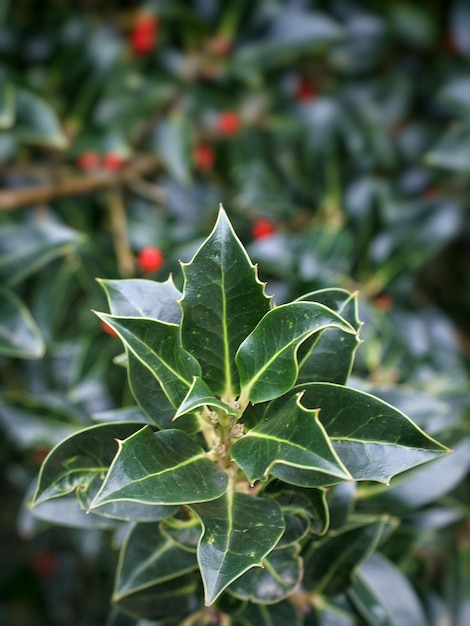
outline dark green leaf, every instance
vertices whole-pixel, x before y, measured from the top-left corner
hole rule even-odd
[[[153,422],[161,429],[170,428],[177,428],[183,430],[189,434],[197,432],[200,428],[198,420],[195,415],[187,415],[180,417],[177,422],[173,422],[175,414],[175,409],[168,399],[159,383],[155,378],[153,371],[144,365],[132,352],[128,351],[127,358],[129,384],[135,399],[142,410],[148,417]]]
[[[182,297],[181,292],[176,288],[171,277],[165,282],[160,282],[142,279],[98,280],[106,292],[111,312],[114,316],[131,317],[143,317],[175,324],[179,324],[181,320],[181,309],[177,301]]]
[[[103,486],[91,505],[91,509],[116,501],[128,501],[146,504],[168,505],[201,502],[220,497],[225,491],[228,481],[227,475],[214,463],[207,458],[206,452],[195,443],[188,435],[174,428],[155,433],[147,426],[123,441],[119,441],[119,451],[110,468]]]
[[[297,611],[291,603],[286,600],[272,606],[249,603],[246,608],[234,621],[234,626],[299,626],[303,623],[301,618]]]
[[[200,525],[196,517],[183,520],[175,517],[169,517],[161,525],[161,530],[164,535],[169,537],[175,543],[185,550],[196,553],[201,531]]]
[[[196,554],[182,549],[169,537],[162,534],[158,523],[135,524],[128,535],[121,549],[113,597],[116,602],[126,596],[142,590],[181,576],[197,568]]]
[[[93,481],[96,476],[104,478],[105,474],[117,451],[115,439],[127,437],[143,426],[139,423],[119,423],[117,424],[102,424],[91,427],[69,437],[56,446],[47,457],[40,471],[37,489],[32,502],[33,507],[49,500],[69,494],[77,490],[86,490]]]
[[[267,313],[249,336],[241,344],[236,356],[236,360],[240,374],[241,387],[240,404],[244,407],[250,401],[256,403],[277,398],[289,390],[296,382],[299,370],[297,355],[298,347],[313,335],[328,328],[337,328],[346,333],[355,334],[355,330],[345,320],[322,304],[311,302],[293,302],[275,308]]]
[[[162,520],[173,515],[179,510],[179,506],[149,505],[136,502],[122,501],[116,502],[111,502],[98,508],[93,511],[96,515],[129,522],[153,522]],[[91,500],[87,498],[86,509],[91,504]],[[97,489],[93,495],[96,495]]]
[[[23,142],[57,148],[65,148],[68,143],[66,136],[62,132],[59,119],[50,104],[32,92],[25,89],[19,88],[16,93],[16,103],[15,122],[12,128],[16,136]]]
[[[17,358],[32,359],[38,359],[43,357],[45,352],[46,347],[41,332],[24,303],[12,292],[8,289],[0,287],[0,317],[1,321],[0,332],[0,354]]]
[[[351,479],[350,475],[336,454],[327,435],[318,419],[318,411],[303,408],[300,396],[293,396],[273,414],[268,416],[232,446],[232,457],[245,474],[250,482],[267,479],[270,474],[290,484],[307,487],[320,487]]]
[[[470,169],[470,148],[469,144],[470,132],[470,125],[466,123],[455,123],[442,137],[437,144],[426,156],[426,161],[429,165],[448,170],[453,170],[459,172],[468,172]]]
[[[235,354],[240,344],[253,329],[261,318],[270,309],[270,299],[265,296],[263,284],[257,278],[256,270],[236,235],[223,209],[221,208],[217,222],[212,232],[200,248],[190,263],[182,266],[185,278],[184,295],[181,305],[183,309],[183,319],[181,329],[183,345],[195,355],[201,365],[203,378],[215,394],[221,396],[224,401],[236,400],[239,389],[238,373],[235,366]]]
[[[191,506],[203,524],[203,530],[198,548],[198,559],[204,585],[206,604],[211,605],[225,589],[240,576],[253,567],[262,565],[262,560],[273,550],[285,529],[279,505],[275,501],[250,496],[242,493],[230,491],[216,500]]]
[[[11,286],[18,283],[55,258],[68,252],[77,246],[82,238],[74,231],[66,227],[50,221],[43,221],[28,225],[12,225],[2,226],[0,233],[0,283]]]
[[[400,570],[382,555],[376,553],[371,555],[367,561],[363,563],[356,573],[356,579],[348,595],[355,606],[370,626],[427,626],[427,621],[416,593],[408,580]]]
[[[200,374],[199,364],[191,354],[181,347],[179,340],[179,329],[177,325],[144,318],[136,318],[116,317],[101,313],[96,313],[99,317],[115,330],[125,345],[127,350],[133,354],[139,362],[151,372],[155,379],[155,384],[160,384],[169,401],[176,407],[182,402],[192,384],[193,377]]]
[[[284,549],[272,551],[262,562],[262,568],[253,568],[246,572],[229,586],[228,591],[237,598],[260,604],[274,604],[290,596],[296,589],[300,583],[302,574],[302,562],[298,555],[300,546],[293,545]]]
[[[201,377],[195,377],[192,385],[188,392],[188,393],[175,414],[174,419],[197,410],[205,406],[216,408],[228,415],[237,415],[237,411],[230,406],[214,396],[210,389]]]
[[[190,134],[189,117],[179,112],[170,115],[159,124],[157,135],[157,144],[159,155],[169,172],[176,181],[185,184],[189,183],[191,178],[190,169],[190,158],[191,153],[189,141]]]
[[[435,460],[432,464],[414,469],[402,474],[394,479],[390,486],[384,487],[377,485],[365,486],[360,488],[357,497],[366,500],[368,506],[372,506],[389,511],[401,511],[418,508],[427,505],[449,493],[463,480],[470,470],[470,438],[465,438],[456,445],[452,453],[444,457]]]
[[[353,327],[357,334],[349,334],[338,328],[328,328],[306,341],[300,346],[298,354],[299,369],[298,382],[330,382],[340,384],[346,384],[352,369],[355,353],[360,343],[358,334],[362,325],[358,318],[357,303],[357,294],[352,294],[342,289],[325,289],[308,293],[296,301],[304,301],[319,302],[337,313]]]
[[[161,620],[164,625],[170,618],[173,625],[174,618],[182,618],[194,610],[195,604],[197,607],[197,594],[199,590],[198,580],[193,576],[188,574],[178,579],[174,579],[155,586],[145,588],[123,597],[116,601],[117,607],[122,611],[132,616],[136,619]],[[182,624],[182,619],[178,623]]]
[[[306,383],[291,392],[303,390],[302,403],[306,406],[320,410],[319,418],[333,444],[337,454],[356,480],[374,480],[388,484],[394,475],[447,453],[448,449],[429,437],[402,413],[385,402],[366,393],[330,383]]]
[[[382,518],[375,518],[368,522],[360,522],[346,526],[338,530],[330,531],[325,537],[314,542],[304,556],[305,570],[304,584],[307,589],[328,595],[335,595],[344,591],[350,584],[354,573],[357,568],[375,549],[389,521],[384,515]]]

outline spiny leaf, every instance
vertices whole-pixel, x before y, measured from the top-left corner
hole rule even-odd
[[[228,483],[228,477],[218,466],[207,458],[205,451],[183,432],[175,429],[170,429],[154,433],[150,427],[146,426],[138,432],[119,443],[119,451],[112,463],[103,486],[91,504],[90,509],[115,501],[130,501],[143,503],[168,505],[201,502],[218,498],[224,493]]]
[[[125,438],[143,427],[141,423],[119,423],[117,424],[102,424],[90,427],[72,435],[53,448],[42,466],[36,491],[32,503],[33,507],[43,502],[69,494],[80,488],[87,488],[96,475],[104,476],[116,453],[116,445],[115,438]]]
[[[176,407],[181,403],[192,383],[193,377],[200,374],[199,364],[191,354],[182,348],[179,342],[179,327],[174,324],[165,323],[158,320],[143,318],[116,317],[103,313],[95,313],[104,321],[118,334],[128,350],[150,371],[161,386],[170,402]]]
[[[163,535],[158,523],[134,524],[121,549],[114,592],[114,600],[118,601],[122,597],[178,577],[197,568],[196,554],[182,549],[169,537]]]
[[[182,294],[175,286],[171,276],[164,282],[160,282],[143,279],[97,280],[106,292],[111,312],[114,316],[131,317],[142,317],[175,324],[179,324],[181,320],[181,309],[178,302]]]
[[[270,308],[270,299],[264,294],[264,287],[257,277],[256,270],[235,233],[222,207],[213,231],[199,249],[191,262],[182,266],[185,279],[182,302],[183,315],[181,334],[183,346],[197,358],[202,368],[202,376],[213,392],[226,400],[233,400],[237,397],[239,389],[238,373],[234,360],[238,347]]]
[[[203,526],[203,530],[198,548],[198,558],[205,591],[205,600],[207,605],[212,604],[228,585],[252,567],[261,566],[263,559],[273,550],[284,530],[284,524],[280,507],[275,501],[254,497],[242,493],[229,491],[220,498],[191,507],[200,519]]]
[[[230,585],[228,589],[229,593],[240,599],[262,604],[274,604],[290,596],[296,589],[300,583],[303,571],[302,562],[299,556],[299,545],[293,545],[284,549],[272,551],[263,561],[263,568],[254,568],[248,571]]]
[[[250,401],[256,403],[274,399],[285,393],[295,384],[299,370],[297,359],[297,350],[304,341],[313,335],[328,328],[340,328],[344,333],[356,334],[355,329],[336,313],[321,304],[312,302],[292,302],[275,308],[267,313],[249,336],[241,344],[236,356],[236,361],[240,374],[241,388],[240,402],[243,407]]]
[[[307,383],[291,390],[291,394],[303,390],[302,403],[306,406],[320,409],[319,418],[330,438],[338,455],[356,480],[372,480],[388,483],[394,475],[447,453],[448,449],[427,435],[401,412],[385,402],[365,392],[329,383]]]
[[[257,480],[266,480],[270,474],[290,484],[307,487],[320,487],[351,479],[351,477],[335,452],[324,429],[318,419],[318,411],[307,409],[302,406],[300,395],[291,398],[273,414],[268,416],[232,446],[232,457],[245,474],[250,482]]]
[[[174,416],[175,420],[181,416],[193,412],[202,407],[207,406],[217,408],[227,415],[237,415],[237,411],[230,406],[214,396],[207,384],[199,377],[194,377],[193,383],[186,396]]]

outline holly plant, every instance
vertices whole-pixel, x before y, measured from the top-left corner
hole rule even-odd
[[[77,525],[115,528],[120,550],[113,600],[117,608],[110,623],[125,624],[144,619],[160,624],[228,624],[241,625],[317,623],[308,615],[338,596],[348,602],[337,611],[350,611],[351,621],[365,615],[365,589],[356,586],[348,596],[355,572],[394,529],[394,517],[351,510],[356,481],[373,481],[387,485],[395,475],[444,454],[449,450],[425,434],[409,418],[383,400],[346,385],[360,341],[356,294],[333,288],[312,292],[286,304],[275,305],[221,207],[214,229],[188,264],[182,264],[183,287],[180,293],[171,277],[163,283],[144,279],[99,280],[108,297],[111,313],[98,312],[98,317],[121,339],[126,352],[116,361],[127,368],[129,384],[137,405],[95,416],[100,422],[71,435],[52,450],[42,466],[31,508],[44,519]]]

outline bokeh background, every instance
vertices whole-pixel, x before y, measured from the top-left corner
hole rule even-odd
[[[132,403],[123,368],[112,363],[121,347],[89,310],[106,310],[105,298],[94,278],[150,278],[164,281],[170,272],[181,286],[179,260],[188,261],[213,224],[221,202],[278,304],[321,287],[339,286],[360,291],[363,340],[351,382],[397,404],[429,433],[455,449],[454,454],[411,476],[370,503],[402,517],[401,528],[388,555],[410,579],[430,626],[470,624],[469,428],[470,278],[470,3],[466,0],[395,1],[353,0],[155,0],[150,2],[91,0],[4,0],[0,4],[0,614],[0,622],[8,626],[99,626],[119,623],[107,617],[116,553],[113,536],[99,528],[59,528],[32,516],[26,504],[42,460],[55,443],[112,409]]]

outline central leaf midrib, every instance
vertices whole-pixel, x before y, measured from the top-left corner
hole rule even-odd
[[[249,383],[245,388],[245,393],[250,391],[255,384],[275,360],[284,352],[291,348],[295,343],[306,340],[310,336],[327,328],[335,327],[340,328],[344,328],[337,323],[326,323],[312,330],[306,331],[297,336],[287,344],[283,345],[282,349],[278,350],[257,372],[255,376],[251,379]],[[298,364],[296,364],[297,368],[298,370]]]
[[[224,355],[225,385],[223,397],[227,397],[231,400],[233,399],[232,376],[232,371],[230,359],[230,347],[228,335],[227,312],[227,297],[225,287],[225,265],[221,263],[221,278],[222,300],[222,331]],[[224,245],[222,245],[221,255],[224,256]]]

